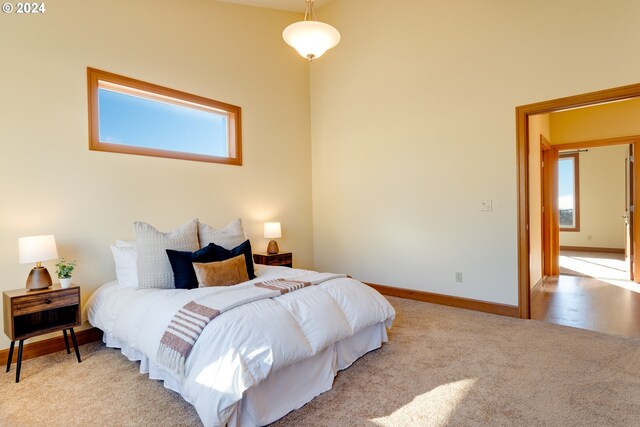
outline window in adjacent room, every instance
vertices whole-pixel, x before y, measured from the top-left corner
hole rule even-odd
[[[579,168],[578,170],[579,157],[578,153],[573,153],[569,154],[560,154],[558,164],[558,170],[559,198],[558,202],[559,210],[559,219],[560,231],[579,231]]]
[[[90,145],[91,150],[105,151],[240,165],[242,164],[241,151],[241,108],[236,106],[98,70],[88,68]]]

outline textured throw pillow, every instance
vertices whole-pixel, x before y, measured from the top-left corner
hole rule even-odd
[[[204,263],[193,262],[193,267],[198,281],[199,287],[222,286],[228,286],[233,285],[247,281],[248,279],[244,255],[239,255],[230,259],[224,261]]]
[[[216,261],[221,261],[217,258],[217,254],[210,245],[194,252],[179,251],[168,249],[166,251],[173,271],[175,288],[184,289],[192,289],[198,287],[198,280],[193,265],[194,262],[201,263],[206,263]]]
[[[131,247],[121,247],[117,246],[110,246],[113,256],[115,265],[116,275],[119,287],[124,287],[137,288],[138,284],[137,263],[136,265],[137,256],[137,252],[135,248]]]
[[[212,243],[222,247],[228,250],[235,248],[246,240],[246,237],[243,228],[241,219],[237,219],[223,228],[218,230],[206,224],[199,222],[199,233],[200,247],[203,248]]]
[[[180,227],[167,233],[161,232],[149,224],[142,222],[134,222],[135,239],[137,250],[137,260],[139,288],[174,288],[173,272],[166,251],[168,249],[193,252],[199,248],[198,233],[198,221],[195,219]]]
[[[230,250],[224,248],[213,243],[209,244],[210,249],[216,261],[221,261],[233,258],[239,255],[244,255],[246,264],[246,268],[249,279],[254,279],[255,277],[251,246],[248,239],[241,244]]]

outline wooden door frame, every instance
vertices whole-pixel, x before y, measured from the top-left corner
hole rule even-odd
[[[609,147],[620,145],[626,146],[633,145],[634,154],[640,145],[640,135],[631,135],[629,136],[623,136],[615,138],[598,139],[587,141],[579,141],[553,145],[553,148],[560,151],[571,150],[581,150],[590,148]],[[635,227],[635,220],[631,231],[633,248],[632,253],[635,255],[636,242],[640,236],[640,227]],[[634,195],[633,199],[635,204],[639,195],[637,190],[638,182],[638,175],[636,172],[634,175],[633,191]],[[557,257],[560,253],[560,241],[551,242],[556,247],[552,249],[552,253]],[[634,255],[633,262],[633,266],[632,271],[635,271],[636,260]],[[639,278],[632,275],[631,279],[637,282]],[[557,176],[553,180],[554,187],[557,188],[556,182]],[[556,226],[559,230],[558,218],[555,218]],[[552,274],[556,275],[560,272],[557,271]],[[557,198],[557,193],[552,196]],[[625,235],[625,240],[628,238]]]
[[[635,98],[640,98],[640,84],[626,86],[530,104],[516,107],[516,150],[517,172],[517,240],[518,262],[518,313],[521,318],[530,318],[530,278],[529,261],[530,257],[529,236],[529,144],[528,136],[529,130],[529,116],[556,112],[576,108]],[[633,243],[638,246],[639,230],[635,220],[633,233],[635,238]],[[636,265],[639,258],[638,251],[634,250]],[[569,148],[570,144],[565,144],[563,148]],[[638,174],[636,174],[636,183],[638,183]]]
[[[559,159],[558,149],[554,146],[541,135],[541,162],[544,162],[544,167],[541,167],[541,184],[542,192],[541,197],[543,209],[542,216],[542,227],[543,233],[542,237],[543,259],[542,277],[551,276],[559,274],[559,238],[558,191],[557,186],[553,184],[557,182],[558,157]]]

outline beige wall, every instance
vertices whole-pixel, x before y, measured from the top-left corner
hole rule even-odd
[[[636,17],[640,15],[640,2],[595,0],[516,2],[507,0],[443,2],[435,1],[335,0],[321,8],[321,17],[341,30],[343,42],[311,66],[314,253],[316,268],[344,271],[366,281],[507,304],[517,305],[517,227],[515,106],[639,82],[640,56],[629,54],[636,50],[640,32]],[[493,212],[480,212],[480,200],[493,199]],[[464,273],[464,283],[454,282],[456,270]]]
[[[185,1],[69,1],[57,0],[46,3],[47,12],[40,16],[1,15],[2,65],[0,72],[0,140],[3,150],[0,161],[0,269],[3,278],[0,291],[23,287],[30,267],[18,264],[17,245],[18,236],[55,233],[61,255],[79,261],[75,281],[82,286],[83,301],[96,287],[115,277],[109,246],[117,238],[132,238],[132,221],[145,220],[165,231],[196,217],[214,226],[222,226],[240,216],[255,250],[264,252],[267,242],[262,236],[262,221],[281,220],[283,231],[280,248],[293,251],[296,266],[313,266],[312,241],[309,85],[308,64],[281,40],[281,29],[300,18],[299,14],[199,0]],[[86,70],[87,65],[241,106],[243,115],[243,167],[88,151]],[[0,348],[8,347],[8,339],[2,334]],[[53,261],[45,264],[53,272]]]
[[[553,137],[552,144],[554,145],[626,136],[640,135],[640,99],[629,100],[555,113],[550,114],[550,126]]]
[[[541,136],[545,137],[548,142],[550,138],[549,114],[533,115],[529,119],[529,202],[530,246],[530,287],[532,288],[542,279],[543,271],[542,219],[542,203],[541,166]]]
[[[625,171],[626,145],[592,148],[585,152],[579,153],[579,162],[580,232],[560,232],[560,246],[571,246],[625,249],[625,228],[624,221],[621,217],[625,214]]]

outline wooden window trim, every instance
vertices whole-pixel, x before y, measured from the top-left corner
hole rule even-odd
[[[561,224],[558,231],[563,232],[580,232],[580,196],[579,153],[571,153],[565,154],[559,153],[559,160],[565,158],[574,158],[574,208],[575,212],[574,214],[575,220],[574,227],[563,227]]]
[[[169,158],[242,166],[241,121],[241,107],[145,82],[116,74],[87,67],[88,93],[89,129],[89,150]],[[173,99],[172,103],[183,106],[188,105],[193,108],[208,111],[214,110],[227,116],[228,147],[229,157],[213,156],[142,147],[136,147],[99,141],[99,111],[98,88],[109,86],[125,87],[124,92],[135,93],[146,92],[148,98],[167,101],[167,97]]]

